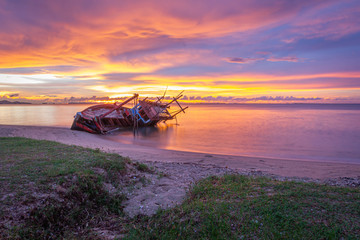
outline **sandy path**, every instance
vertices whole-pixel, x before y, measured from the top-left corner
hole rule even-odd
[[[160,208],[168,208],[182,202],[190,186],[195,182],[207,176],[214,175],[221,175],[227,173],[238,173],[246,175],[262,175],[271,176],[281,180],[292,179],[303,181],[308,179],[312,181],[327,182],[331,184],[360,186],[360,164],[315,162],[311,161],[302,161],[247,157],[232,156],[164,150],[141,146],[120,143],[108,140],[99,135],[90,134],[85,132],[74,131],[65,128],[26,126],[14,126],[0,125],[0,137],[24,137],[36,139],[56,141],[62,143],[92,148],[98,148],[104,151],[129,156],[132,160],[145,162],[159,172],[165,173],[165,178],[158,175],[137,172],[132,178],[138,178],[145,177],[149,181],[145,184],[141,184],[136,188],[127,193],[129,201],[125,203],[125,210],[131,217],[140,214],[152,215]]]

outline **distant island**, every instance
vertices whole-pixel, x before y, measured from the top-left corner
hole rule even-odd
[[[17,101],[13,102],[5,100],[1,100],[3,101],[0,101],[0,104],[30,104],[32,103],[25,102],[21,102]]]

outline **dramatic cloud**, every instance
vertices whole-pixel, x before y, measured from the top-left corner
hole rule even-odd
[[[133,52],[155,51],[166,48],[178,48],[199,39],[218,37],[234,33],[256,30],[288,19],[295,15],[302,8],[316,5],[318,3],[306,2],[287,3],[287,1],[275,1],[267,3],[260,1],[225,1],[220,4],[216,1],[199,1],[195,3],[191,1],[172,2],[164,1],[115,1],[105,0],[100,2],[94,1],[73,1],[65,0],[60,3],[56,1],[42,1],[38,0],[30,1],[18,0],[20,1],[2,1],[3,13],[0,19],[3,24],[0,27],[0,54],[9,58],[0,60],[0,66],[7,67],[14,67],[43,66],[51,64],[56,65],[70,64],[78,66],[89,65],[93,68],[100,62],[110,64],[115,56],[131,54]],[[128,68],[120,64],[119,68]]]
[[[184,88],[193,97],[213,96],[217,97],[270,96],[318,97],[353,97],[359,94],[359,76],[348,77],[359,70],[360,52],[360,3],[356,0],[337,1],[333,0],[298,1],[276,0],[267,1],[255,0],[224,0],[176,1],[154,0],[124,1],[108,0],[99,1],[79,0],[46,1],[40,0],[0,0],[0,90],[10,96],[28,99],[62,99],[71,97],[88,99],[95,95],[101,97],[121,97],[135,92],[158,95],[168,86],[171,94]]]
[[[309,39],[314,38],[325,38],[331,40],[336,40],[352,34],[356,33],[360,31],[360,7],[357,1],[348,1],[348,4],[343,4],[339,2],[332,4],[330,4],[326,7],[321,9],[317,9],[317,11],[309,11],[301,15],[293,24],[294,28],[290,31],[296,35],[293,38],[286,41],[292,42],[296,39],[307,38]]]
[[[311,98],[305,97],[283,96],[274,96],[276,97],[271,96],[249,97],[244,97],[242,98],[230,96],[229,97],[217,96],[195,97],[193,96],[189,97],[185,96],[182,100],[192,100],[210,102],[229,102],[233,103],[250,102],[264,101],[279,102],[287,102],[308,101],[319,101],[323,100],[323,98],[315,97],[309,97]]]

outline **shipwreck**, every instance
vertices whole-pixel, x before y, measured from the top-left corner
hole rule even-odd
[[[161,122],[165,122],[176,118],[179,113],[185,113],[185,111],[188,107],[182,107],[178,100],[183,97],[182,92],[177,96],[172,98],[169,102],[165,102],[165,94],[161,97],[159,97],[155,100],[151,100],[147,98],[139,99],[139,95],[135,94],[121,103],[109,104],[103,104],[91,106],[80,112],[76,113],[71,129],[74,130],[86,131],[90,133],[103,134],[122,129],[131,128],[136,129],[140,127],[154,126]],[[175,102],[177,105],[177,109],[171,112],[169,106]],[[127,104],[133,101],[134,107],[130,108],[124,106]]]

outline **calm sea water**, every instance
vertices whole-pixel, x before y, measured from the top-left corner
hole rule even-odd
[[[150,146],[158,148],[220,154],[296,159],[360,163],[360,105],[330,105],[298,104],[276,105],[255,105],[251,104],[237,105],[217,104],[219,105],[191,105],[186,114],[181,115],[177,118],[179,125],[175,125],[175,121],[152,128],[140,129],[136,136],[130,131],[123,131],[102,137],[118,142]],[[84,109],[88,105],[0,105],[0,124],[50,126],[70,127],[75,113]]]

